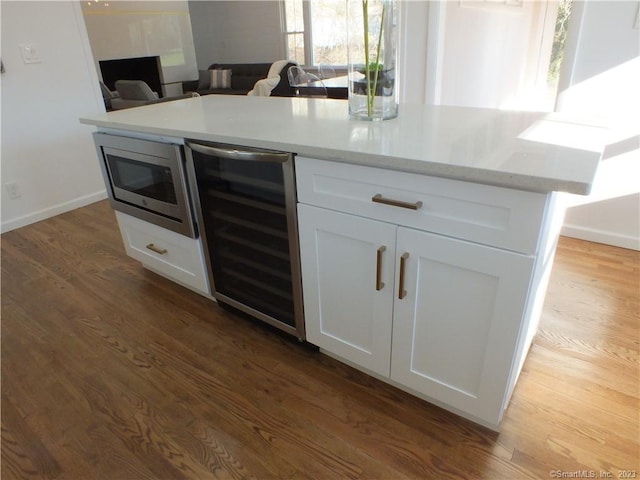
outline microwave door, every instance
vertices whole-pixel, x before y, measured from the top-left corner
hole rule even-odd
[[[104,148],[106,167],[108,171],[113,195],[115,199],[147,209],[175,219],[183,218],[183,206],[176,200],[183,197],[182,183],[173,163],[163,158],[128,152],[124,152],[109,148]]]
[[[192,238],[197,238],[185,176],[183,146],[179,143],[166,143],[151,139],[137,138],[94,131],[93,136],[97,151],[101,170],[104,178],[110,203],[113,209],[144,221]]]

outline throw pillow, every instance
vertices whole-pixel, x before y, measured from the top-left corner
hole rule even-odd
[[[210,72],[210,88],[212,89],[231,88],[231,79],[232,69],[211,69]]]

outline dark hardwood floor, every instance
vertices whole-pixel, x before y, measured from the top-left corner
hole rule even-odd
[[[125,255],[112,211],[105,201],[2,235],[2,365],[2,478],[83,479],[462,479],[579,478],[575,473],[586,472],[586,478],[637,478],[639,474],[639,253],[566,238],[561,239],[541,324],[499,434],[453,415],[350,368],[259,323],[230,314],[208,300],[146,270]]]

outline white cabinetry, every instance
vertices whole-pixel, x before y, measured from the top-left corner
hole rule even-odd
[[[115,211],[127,255],[138,260],[147,268],[176,282],[205,295],[210,295],[205,268],[204,258],[200,240],[191,238],[160,227],[120,212]]]
[[[527,352],[521,346],[528,319],[529,289],[534,272],[536,243],[545,208],[545,195],[357,166],[298,157],[296,165],[298,180],[300,246],[307,339],[324,351],[436,403],[493,428],[499,425],[516,368],[521,364],[516,357]],[[379,204],[380,196],[396,205]]]
[[[397,268],[399,276],[404,274],[404,298],[396,291],[394,305],[391,379],[450,406],[482,419],[495,420],[501,417],[502,404],[522,321],[533,264],[533,257],[446,237],[400,227],[397,233],[397,257],[407,254],[403,273],[401,267]]]
[[[393,286],[396,226],[390,224],[305,205],[298,205],[298,216],[305,313],[306,336],[308,341],[380,375],[388,376],[390,372],[391,333],[392,325],[390,319],[393,312]]]

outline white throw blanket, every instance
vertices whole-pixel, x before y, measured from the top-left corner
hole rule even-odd
[[[280,82],[280,71],[290,62],[287,60],[280,60],[273,63],[270,68],[267,77],[256,82],[252,90],[246,95],[251,96],[270,96],[272,91]]]
[[[254,85],[253,89],[246,94],[249,96],[270,96],[272,91],[278,84],[280,80],[279,76],[275,77],[270,77],[263,79],[257,81]]]

